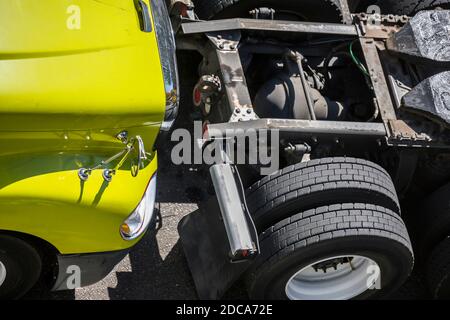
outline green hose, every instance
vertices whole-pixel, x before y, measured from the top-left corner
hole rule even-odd
[[[370,75],[367,69],[363,63],[357,58],[353,51],[353,46],[355,42],[359,40],[355,40],[355,41],[351,42],[349,49],[350,50],[350,54],[354,62],[357,66],[364,74],[365,75],[369,77]]]

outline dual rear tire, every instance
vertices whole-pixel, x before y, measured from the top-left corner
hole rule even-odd
[[[327,158],[291,166],[254,184],[247,192],[247,202],[260,235],[261,253],[246,276],[248,290],[252,298],[263,299],[319,300],[326,299],[360,299],[385,297],[397,289],[409,276],[413,265],[413,251],[406,227],[400,216],[400,210],[394,186],[387,172],[376,164],[364,160],[349,158]]]

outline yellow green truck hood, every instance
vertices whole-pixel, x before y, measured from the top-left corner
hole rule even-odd
[[[117,128],[145,125],[162,121],[165,105],[164,85],[155,32],[142,32],[135,3],[131,0],[42,0],[38,1],[20,0],[1,0],[0,8],[0,131],[36,131],[62,129],[69,130]]]
[[[156,171],[157,161],[153,146],[164,118],[166,98],[157,40],[152,22],[150,31],[143,31],[136,0],[1,0],[0,5],[0,229],[32,234],[49,242],[62,253],[79,253],[109,251],[126,248],[135,243],[123,240],[119,233],[120,224],[138,205],[149,181]],[[101,171],[94,172],[87,182],[81,183],[77,173],[80,168],[90,168],[123,149],[125,144],[116,139],[116,135],[125,129],[130,137],[141,136],[149,157],[138,177],[132,177],[130,171],[131,165],[128,160],[109,184],[104,182]],[[150,2],[143,0],[149,7]]]

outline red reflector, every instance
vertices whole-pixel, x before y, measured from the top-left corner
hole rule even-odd
[[[201,104],[202,100],[202,95],[199,89],[195,87],[193,97],[195,106],[199,106]]]
[[[187,6],[183,4],[181,7],[181,16],[187,18],[188,16],[188,8]]]

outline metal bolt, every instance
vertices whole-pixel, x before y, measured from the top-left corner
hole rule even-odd
[[[122,142],[122,143],[127,144],[128,142],[128,133],[127,131],[123,131],[118,134],[117,134],[116,138]]]
[[[89,179],[90,171],[89,169],[81,168],[80,170],[79,168],[78,175],[81,181],[87,181]]]
[[[115,173],[115,171],[114,170],[106,169],[105,169],[102,174],[103,177],[106,182],[111,182],[112,180],[112,178]]]

